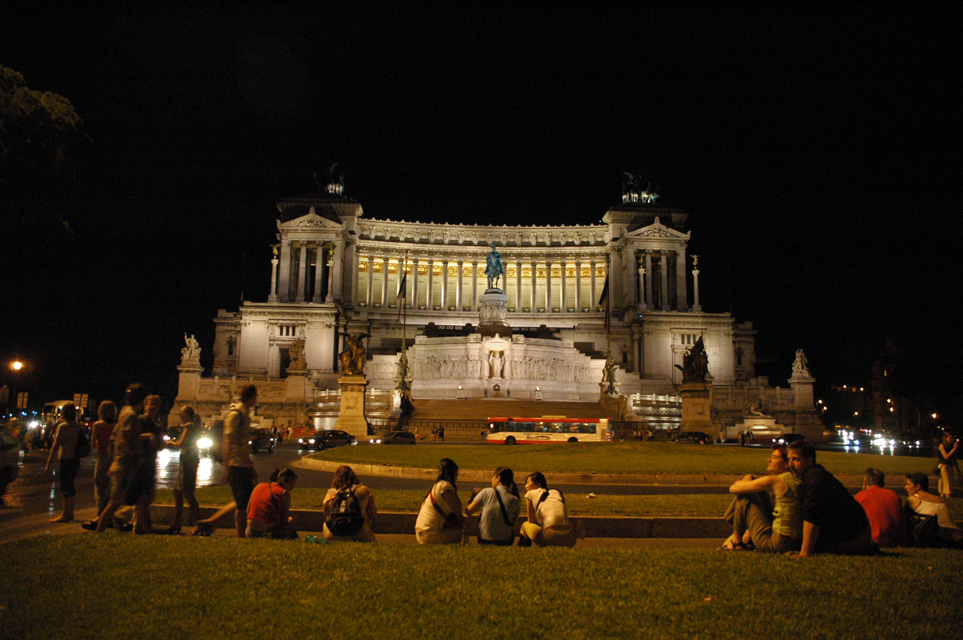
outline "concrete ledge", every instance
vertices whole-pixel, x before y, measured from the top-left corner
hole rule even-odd
[[[587,538],[610,538],[621,539],[644,538],[718,538],[723,539],[731,533],[731,525],[721,518],[604,517],[596,516],[584,516],[573,518],[582,521]],[[379,512],[374,531],[381,534],[413,534],[418,513],[412,512]],[[321,531],[323,527],[323,515],[321,511],[305,510],[291,510],[296,526],[301,531]],[[152,514],[157,521],[168,522],[173,515],[173,505],[152,505]],[[477,535],[478,517],[468,519],[468,533],[472,536]],[[207,518],[214,514],[219,507],[201,506],[201,518]],[[233,528],[233,520],[225,518],[220,524],[224,528]],[[525,518],[521,516],[516,524],[516,534]]]
[[[575,484],[594,485],[616,484],[629,485],[671,485],[727,487],[744,477],[744,474],[614,474],[587,472],[573,473],[551,472],[547,474],[550,486],[556,484],[571,485]],[[405,467],[384,464],[352,463],[351,467],[360,477],[369,476],[423,480],[429,483],[433,481],[437,473],[437,469]],[[296,466],[307,469],[332,473],[345,462],[318,459],[308,456],[300,459]],[[491,479],[491,470],[459,469],[459,482],[488,483]],[[846,487],[862,488],[862,475],[834,474]],[[515,470],[516,483],[525,478],[532,470]]]

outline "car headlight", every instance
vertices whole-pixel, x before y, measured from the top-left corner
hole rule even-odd
[[[315,443],[315,439],[311,438],[313,439],[309,439],[308,442],[309,444],[313,444]]]
[[[197,442],[198,449],[207,449],[211,447],[213,443],[210,438],[204,437],[205,438],[200,438]]]

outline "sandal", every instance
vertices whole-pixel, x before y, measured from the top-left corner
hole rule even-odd
[[[214,531],[214,526],[208,523],[198,522],[195,526],[193,530],[190,535],[193,536],[198,536],[209,537],[213,535]]]

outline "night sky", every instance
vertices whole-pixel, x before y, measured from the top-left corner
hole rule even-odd
[[[216,309],[266,299],[278,199],[315,192],[313,174],[338,161],[345,172],[346,194],[362,203],[367,218],[493,224],[594,223],[620,199],[622,171],[639,172],[660,187],[666,205],[689,209],[690,254],[699,254],[702,307],[755,323],[760,374],[784,385],[796,348],[805,348],[818,385],[869,383],[871,365],[890,338],[925,359],[960,390],[960,271],[958,264],[960,152],[961,78],[960,16],[947,5],[824,7],[752,5],[735,10],[696,4],[614,11],[449,4],[415,10],[405,6],[207,4],[131,7],[75,3],[23,10],[6,7],[0,25],[0,63],[21,72],[32,89],[56,92],[72,101],[91,140],[81,162],[79,195],[66,215],[72,232],[3,247],[0,357],[25,359],[31,369],[11,385],[27,387],[34,404],[80,392],[119,399],[126,383],[140,380],[172,399],[183,332],[197,334],[208,367]]]

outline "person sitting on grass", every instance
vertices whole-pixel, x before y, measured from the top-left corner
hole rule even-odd
[[[830,473],[816,463],[816,451],[810,442],[802,440],[790,443],[788,447],[790,471],[802,481],[803,538],[800,551],[792,554],[794,558],[803,558],[822,552],[845,554],[858,554],[871,553],[874,548],[869,522],[863,509],[848,490]]]
[[[939,541],[956,545],[963,539],[963,532],[957,527],[944,499],[929,492],[929,479],[925,473],[916,472],[906,475],[906,481],[905,488],[908,495],[906,505],[914,515],[923,517],[936,516],[939,528],[937,534]]]
[[[275,468],[270,477],[270,481],[258,484],[253,490],[249,500],[247,513],[246,538],[267,537],[277,539],[297,539],[298,535],[293,525],[293,520],[290,516],[290,492],[294,489],[297,479],[295,472],[288,468],[280,472]]]
[[[856,494],[855,499],[863,507],[871,526],[873,540],[879,547],[889,547],[904,546],[908,543],[909,523],[899,497],[894,491],[884,488],[885,476],[882,471],[869,467],[864,474],[862,491]]]
[[[456,485],[458,470],[457,464],[449,458],[440,460],[439,469],[435,482],[422,503],[415,527],[418,544],[456,544],[461,543],[464,529],[464,518],[462,514],[462,505],[458,497]]]
[[[172,524],[168,530],[168,534],[176,534],[180,533],[184,501],[187,501],[189,508],[189,524],[194,525],[199,519],[199,505],[195,496],[197,473],[199,462],[199,451],[197,447],[197,441],[202,433],[201,424],[192,406],[186,405],[180,409],[179,414],[182,430],[177,439],[169,443],[180,450],[178,475],[173,492],[175,501],[175,508]]]
[[[573,547],[576,543],[578,534],[574,525],[567,517],[564,498],[561,492],[555,489],[548,490],[546,477],[540,472],[534,472],[528,476],[525,483],[527,507],[527,521],[522,524],[518,542],[519,547],[542,546],[558,546]]]
[[[336,470],[332,484],[323,501],[323,513],[325,521],[322,532],[322,538],[331,541],[345,541],[372,542],[376,541],[373,531],[374,522],[377,516],[377,511],[373,494],[369,488],[362,484],[351,467],[346,465],[341,465]],[[329,528],[329,520],[334,524],[330,525],[348,535],[338,535]],[[332,509],[339,511],[332,516]]]
[[[501,467],[494,472],[490,488],[474,490],[465,511],[469,516],[480,511],[478,540],[479,544],[486,545],[511,546],[514,541],[514,526],[520,512],[520,500],[512,469]]]
[[[724,542],[722,549],[739,550],[756,549],[761,551],[781,553],[799,550],[802,542],[802,514],[800,506],[800,480],[789,471],[787,450],[784,445],[774,445],[767,461],[767,475],[757,478],[750,474],[730,486],[729,492],[735,495],[724,517],[733,525],[733,534]]]

